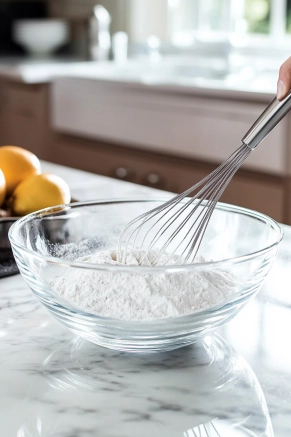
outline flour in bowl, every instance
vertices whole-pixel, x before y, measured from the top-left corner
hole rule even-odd
[[[136,273],[85,269],[79,268],[68,268],[64,274],[55,279],[51,285],[54,291],[67,300],[84,311],[107,317],[126,320],[149,320],[186,315],[218,304],[237,291],[235,277],[229,272],[220,270],[206,271],[189,270],[185,273]],[[125,265],[116,260],[116,250],[104,250],[91,255],[80,257],[78,261],[88,263],[109,266]],[[136,249],[127,258],[125,262],[126,265],[138,265],[145,252]],[[156,255],[156,251],[150,251],[142,264],[150,266]],[[166,259],[164,254],[159,260],[162,266]],[[204,262],[203,257],[198,262]]]

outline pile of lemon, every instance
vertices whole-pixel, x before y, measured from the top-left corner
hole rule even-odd
[[[63,179],[56,175],[49,173],[42,173],[40,161],[36,155],[25,149],[17,146],[8,145],[0,147],[0,208],[9,211],[9,215],[18,216],[22,216],[44,208],[71,202],[71,196],[69,186]]]

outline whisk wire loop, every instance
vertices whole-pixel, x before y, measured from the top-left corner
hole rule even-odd
[[[179,263],[193,262],[198,250],[212,214],[219,199],[235,173],[252,151],[247,145],[242,144],[229,158],[211,173],[194,185],[182,193],[175,196],[159,206],[154,208],[134,219],[128,224],[120,235],[118,243],[118,259],[124,262],[128,253],[136,248],[146,250],[139,261],[141,265],[151,250],[155,248],[155,257],[150,263],[156,265],[163,255],[176,239],[178,242],[170,252],[168,258],[162,261],[166,265],[173,260],[174,264]],[[136,244],[143,230],[140,245]],[[194,194],[189,199],[183,202],[190,194]],[[185,235],[181,234],[185,227]],[[177,254],[179,248],[182,253]],[[160,242],[165,236],[165,241]]]
[[[237,170],[237,167],[231,169],[231,166],[227,166],[227,171],[220,182],[221,183],[217,185],[217,189],[212,190],[211,187],[206,193],[206,197],[208,198],[208,202],[207,207],[202,210],[201,214],[203,214],[200,224],[199,228],[196,233],[193,234],[193,237],[190,241],[185,250],[189,247],[190,243],[192,242],[190,249],[188,253],[185,257],[185,261],[189,261],[191,254],[194,260],[196,254],[198,250],[202,239],[218,200],[221,196],[229,182]],[[240,165],[241,156],[236,165]],[[182,256],[177,260],[180,262]]]

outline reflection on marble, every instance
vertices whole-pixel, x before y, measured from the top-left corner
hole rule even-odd
[[[252,370],[243,358],[237,354],[229,344],[219,336],[212,336],[189,347],[167,353],[144,356],[125,354],[104,349],[79,338],[60,343],[59,347],[49,354],[38,367],[22,369],[28,377],[22,399],[15,394],[18,415],[13,422],[13,429],[18,437],[39,437],[58,436],[74,437],[101,436],[127,437],[131,436],[188,437],[202,436],[209,437],[225,436],[238,437],[251,436],[272,437],[273,433],[270,418],[261,388]]]

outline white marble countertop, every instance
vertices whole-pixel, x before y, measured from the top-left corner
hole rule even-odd
[[[90,64],[82,59],[66,57],[56,57],[40,59],[27,56],[21,57],[0,57],[0,78],[27,83],[29,84],[44,83],[50,82],[56,74],[63,74],[69,72],[74,67],[78,67],[80,65],[85,65]]]
[[[73,58],[61,58],[41,59],[25,57],[21,58],[0,58],[0,78],[31,84],[52,82],[55,77],[73,77],[118,83],[126,87],[137,87],[144,89],[149,87],[166,92],[194,94],[203,96],[235,98],[242,98],[249,100],[269,101],[271,96],[275,94],[279,66],[281,61],[277,60],[269,63],[269,69],[264,65],[251,63],[244,67],[238,68],[237,72],[221,75],[218,68],[218,77],[211,69],[211,60],[208,67],[203,66],[194,57],[182,58],[178,56],[161,58],[160,62],[152,63],[147,60],[132,60],[123,64],[116,64],[111,61],[99,62]]]
[[[76,337],[58,322],[36,299],[20,275],[0,279],[0,437],[143,437],[205,437],[230,436],[291,437],[291,357],[290,353],[291,307],[290,285],[291,279],[291,227],[284,226],[285,235],[276,260],[261,291],[237,316],[214,335],[192,346],[169,353],[139,356],[109,351]],[[116,197],[160,196],[160,192],[143,187],[50,164],[45,162],[42,169],[56,173],[68,180],[74,198],[85,200]]]

